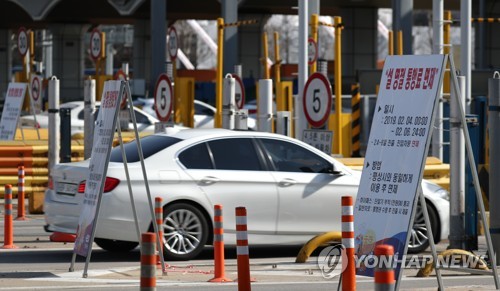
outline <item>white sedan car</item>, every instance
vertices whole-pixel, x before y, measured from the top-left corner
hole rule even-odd
[[[84,101],[72,101],[60,105],[60,108],[71,108],[71,133],[73,134],[85,131],[84,130]],[[134,106],[134,111],[137,123],[138,131],[154,132],[154,124],[160,121],[149,114]],[[43,112],[43,113],[36,115],[36,123],[33,115],[20,116],[21,126],[34,126],[40,128],[48,128],[48,112]],[[96,118],[97,116],[100,102],[96,102]],[[130,118],[128,129],[133,129],[132,121]]]
[[[211,105],[199,100],[194,100],[194,128],[214,128],[214,117],[216,112],[216,108]],[[143,110],[153,116],[157,116],[154,107],[154,98],[139,98],[133,103],[137,106],[142,106],[142,110]],[[254,117],[250,117],[247,119],[247,123],[249,129],[256,129],[256,120]]]
[[[152,135],[141,139],[149,185],[153,198],[160,196],[163,200],[164,221],[161,226],[165,234],[166,258],[189,259],[196,257],[205,246],[213,243],[213,209],[215,204],[222,204],[224,208],[225,245],[234,245],[236,241],[235,232],[235,207],[246,206],[248,215],[248,229],[250,245],[302,245],[318,233],[341,230],[341,196],[348,195],[356,196],[361,172],[351,170],[330,156],[298,140],[275,134],[247,131],[235,131],[220,129],[190,129],[178,131],[174,129],[169,133]],[[95,242],[104,249],[111,251],[127,251],[136,247],[138,242],[120,147],[112,149],[96,232]],[[56,165],[51,172],[50,188],[46,191],[44,205],[46,230],[75,234],[84,196],[85,184],[89,165],[88,161]],[[152,230],[152,222],[142,173],[135,141],[125,145],[132,187],[138,214],[140,233]],[[449,229],[449,211],[448,192],[435,184],[422,182],[436,241],[447,237]],[[420,251],[428,246],[427,231],[420,211],[416,218],[409,250]]]

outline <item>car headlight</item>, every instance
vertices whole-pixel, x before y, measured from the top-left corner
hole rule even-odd
[[[433,194],[447,201],[451,200],[450,199],[450,196],[448,191],[446,189],[442,188],[439,189],[433,192]]]

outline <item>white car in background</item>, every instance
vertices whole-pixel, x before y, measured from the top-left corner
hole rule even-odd
[[[341,197],[347,195],[357,196],[361,172],[352,170],[332,157],[313,147],[300,141],[283,135],[252,131],[240,131],[220,129],[195,129],[177,130],[173,129],[168,133],[150,135],[141,139],[145,165],[152,199],[159,196],[163,199],[163,223],[161,227],[164,231],[165,257],[175,259],[191,259],[197,256],[205,246],[213,243],[213,220],[215,204],[222,204],[224,208],[225,245],[235,245],[236,237],[234,208],[240,206],[246,207],[248,215],[248,232],[250,245],[302,245],[319,233],[341,230]],[[128,251],[138,246],[138,241],[120,146],[115,147],[111,154],[95,237],[96,244],[108,251]],[[52,169],[48,189],[45,193],[44,210],[47,231],[76,233],[80,213],[84,199],[85,180],[88,176],[89,160],[82,162],[59,164]],[[137,152],[137,140],[124,145],[127,158],[132,190],[137,211],[140,233],[152,231],[152,221],[141,166]],[[422,187],[435,240],[446,239],[449,232],[449,192],[436,185],[423,180]],[[410,237],[409,252],[420,252],[427,248],[429,241],[422,211],[418,208]]]
[[[71,108],[71,134],[80,133],[84,131],[84,101],[74,101],[61,104],[60,108]],[[149,114],[134,106],[134,111],[139,132],[145,131],[146,132],[154,132],[154,124],[160,121]],[[21,126],[28,127],[48,128],[48,112],[43,112],[36,115],[36,123],[33,115],[20,116]],[[96,108],[95,117],[97,118],[100,102],[96,102]],[[133,125],[130,117],[128,129],[133,129]]]
[[[199,100],[194,100],[194,128],[214,128],[214,119],[216,108],[211,105],[206,103]],[[154,107],[154,98],[138,98],[134,103],[135,106],[141,106],[142,110],[156,117],[156,113]],[[256,129],[256,122],[255,118],[249,117],[247,120],[249,129]]]

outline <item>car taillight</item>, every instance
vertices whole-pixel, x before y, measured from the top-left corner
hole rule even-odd
[[[115,178],[110,177],[106,177],[105,182],[104,188],[103,192],[109,192],[113,190],[120,182],[120,180]],[[78,193],[84,193],[85,191],[85,187],[86,181],[82,181],[79,185],[78,189]]]
[[[52,190],[54,189],[53,180],[51,176],[49,176],[48,187],[48,188]]]

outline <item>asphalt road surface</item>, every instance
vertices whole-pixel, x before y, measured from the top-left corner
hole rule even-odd
[[[73,243],[54,243],[49,241],[49,234],[43,230],[44,221],[42,215],[28,215],[29,221],[14,221],[14,243],[19,249],[0,249],[0,290],[107,290],[138,290],[140,275],[140,256],[139,249],[123,254],[106,252],[94,245],[88,268],[87,278],[83,278],[83,271],[86,265],[85,258],[77,257],[73,272],[68,271],[71,264]],[[294,247],[250,248],[251,277],[256,280],[252,284],[252,290],[337,290],[338,276],[325,280],[317,263],[318,252],[313,253],[306,264],[295,264],[295,258],[301,246]],[[168,265],[165,273],[157,272],[157,290],[237,290],[237,283],[212,283],[206,282],[213,277],[213,250],[207,247],[198,259],[190,261],[165,261]],[[443,270],[443,283],[447,290],[489,290],[495,287],[492,275],[474,275]],[[400,290],[436,290],[438,286],[434,271],[429,278],[419,278],[415,276],[418,268],[404,269]],[[235,248],[226,248],[226,278],[237,279]],[[373,290],[373,278],[357,276],[357,290]],[[1,241],[3,246],[4,217],[0,214]],[[444,250],[447,246],[446,242],[438,245],[438,250]]]

